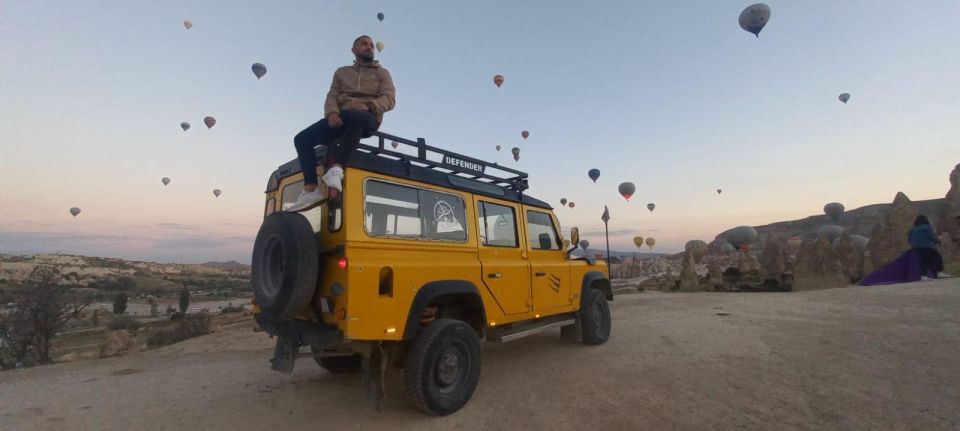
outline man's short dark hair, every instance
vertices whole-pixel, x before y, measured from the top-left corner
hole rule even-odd
[[[356,44],[359,40],[363,38],[367,38],[371,40],[372,43],[372,37],[367,35],[361,35],[354,40],[353,45],[357,45]]]

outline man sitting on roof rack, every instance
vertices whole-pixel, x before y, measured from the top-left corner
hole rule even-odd
[[[390,73],[374,60],[374,43],[369,36],[363,35],[354,40],[352,51],[356,59],[354,65],[341,67],[336,71],[324,105],[325,117],[297,134],[294,140],[304,178],[304,191],[287,211],[301,211],[312,207],[322,200],[322,195],[318,189],[315,146],[322,145],[327,147],[326,165],[327,170],[322,179],[327,186],[336,191],[342,191],[343,167],[362,137],[370,136],[370,132],[379,129],[384,113],[393,109],[395,105],[395,90]],[[339,144],[331,145],[336,138],[340,138]]]

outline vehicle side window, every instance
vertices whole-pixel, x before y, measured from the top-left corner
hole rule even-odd
[[[531,249],[542,250],[560,250],[559,236],[551,218],[548,214],[532,211],[527,212],[528,225],[527,229],[529,246]]]
[[[303,189],[304,182],[302,180],[289,184],[283,187],[281,197],[281,208],[285,211],[296,201]],[[314,232],[319,232],[322,226],[321,221],[323,212],[322,209],[322,205],[309,210],[300,212],[309,221]]]
[[[275,204],[276,200],[275,198],[271,198],[266,202],[265,209],[265,217],[268,216],[274,212],[275,212]]]
[[[481,234],[481,240],[483,244],[487,246],[506,247],[518,247],[518,243],[516,227],[516,216],[513,208],[505,206],[484,202],[480,202],[478,209],[479,219],[479,227]]]
[[[365,186],[365,229],[368,234],[375,236],[400,236],[415,239],[432,239],[466,241],[467,235],[463,221],[465,217],[465,206],[462,198],[455,195],[376,181],[368,181]]]

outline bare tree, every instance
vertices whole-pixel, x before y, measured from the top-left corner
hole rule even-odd
[[[57,284],[57,276],[53,269],[38,267],[29,276],[20,292],[14,296],[15,309],[4,316],[0,316],[0,343],[8,354],[22,362],[32,350],[35,350],[40,363],[51,362],[50,351],[53,339],[68,321],[78,317],[90,303],[91,298],[80,298],[70,292],[68,287]]]

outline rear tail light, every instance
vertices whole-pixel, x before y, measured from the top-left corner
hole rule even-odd
[[[341,257],[337,262],[337,264],[338,268],[342,269],[346,269],[348,265],[348,262],[346,258],[345,257]]]

